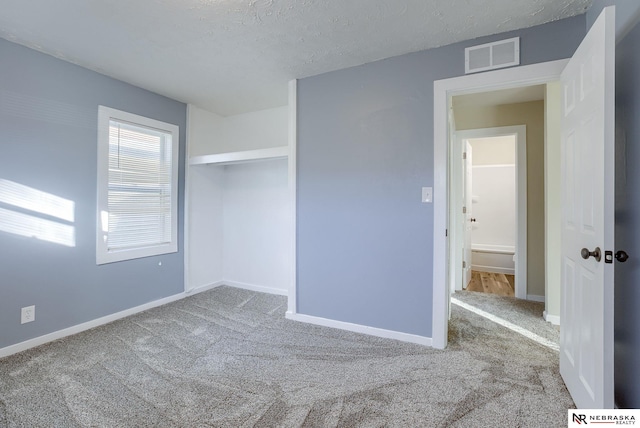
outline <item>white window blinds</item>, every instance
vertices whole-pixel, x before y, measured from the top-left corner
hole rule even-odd
[[[100,105],[98,113],[98,163],[96,264],[101,264],[177,252],[178,230],[178,162],[179,128],[174,125]]]
[[[108,251],[165,244],[171,242],[171,171],[172,149],[171,134],[127,123],[110,120],[109,126],[108,216],[108,226],[107,245]]]

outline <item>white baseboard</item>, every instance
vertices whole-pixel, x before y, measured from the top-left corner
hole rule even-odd
[[[545,321],[549,322],[554,325],[560,325],[560,316],[556,315],[551,315],[546,312],[546,309],[543,313],[543,317],[545,320]]]
[[[252,291],[261,292],[271,294],[287,296],[288,294],[288,289],[281,289],[273,287],[269,287],[251,284],[233,281],[223,280],[221,283],[232,287],[244,289]]]
[[[0,358],[15,354],[44,344],[94,328],[138,313],[182,299],[186,296],[184,292],[177,294],[112,314],[67,328],[50,333],[31,339],[0,349]]]
[[[197,287],[190,290],[157,300],[112,314],[83,323],[50,333],[9,346],[0,349],[0,358],[6,357],[38,346],[97,327],[150,309],[180,300],[186,297],[200,293],[220,286],[224,284],[221,280],[212,284]]]
[[[97,327],[156,307],[160,306],[224,285],[272,294],[287,295],[287,290],[273,288],[241,283],[232,281],[218,281],[213,283],[196,287],[183,292],[125,310],[50,333],[9,346],[0,349],[0,358],[6,357],[41,345]]]
[[[187,295],[193,295],[206,291],[216,288],[225,284],[225,282],[223,281],[218,281],[213,283],[199,286],[191,288],[191,289],[185,291],[186,296]]]
[[[334,320],[296,313],[292,313],[288,311],[285,318],[292,320],[317,325],[360,333],[385,338],[392,339],[428,346],[432,346],[432,338],[394,331]]]
[[[477,265],[473,265],[472,263],[472,270],[476,271],[492,273],[499,273],[507,275],[515,275],[515,269],[499,267],[491,266]]]
[[[528,293],[526,300],[534,301],[536,302],[540,302],[544,303],[545,301],[545,296],[533,295],[529,295]]]
[[[185,294],[189,295],[196,294],[204,292],[202,291],[212,290],[221,286],[222,285],[224,285],[224,281],[217,281],[210,284],[200,285],[196,287],[190,288],[189,290],[185,290]]]

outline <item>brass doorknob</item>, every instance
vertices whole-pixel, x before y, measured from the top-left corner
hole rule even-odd
[[[582,258],[586,260],[590,257],[594,257],[597,262],[600,262],[601,258],[601,251],[599,247],[596,247],[594,251],[590,251],[586,248],[582,248],[581,253]]]

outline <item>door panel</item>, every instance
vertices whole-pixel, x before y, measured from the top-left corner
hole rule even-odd
[[[561,268],[563,273],[563,283],[565,290],[561,304],[561,313],[568,319],[575,319],[576,309],[575,307],[578,301],[576,297],[575,276],[575,266],[572,260],[568,259],[564,259],[564,264]],[[562,324],[561,330],[564,346],[560,348],[562,353],[569,362],[571,366],[575,365],[575,357],[574,353],[575,347],[575,341],[576,331],[581,327],[577,324],[572,324],[568,322]]]
[[[593,257],[583,258],[580,251],[585,248],[593,252],[598,246],[602,252],[613,249],[614,143],[614,72],[615,26],[613,8],[605,8],[562,73],[561,81],[563,86],[562,157],[563,180],[562,187],[563,212],[562,227],[562,286],[560,362],[560,372],[578,408],[613,408],[613,266]]]

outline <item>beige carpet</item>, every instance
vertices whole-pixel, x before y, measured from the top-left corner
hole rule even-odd
[[[0,360],[0,427],[442,427],[454,426],[541,427],[566,426],[566,409],[574,406],[558,374],[558,354],[523,337],[455,306],[450,331],[450,347],[445,351],[284,320],[285,298],[223,287],[19,354]]]

